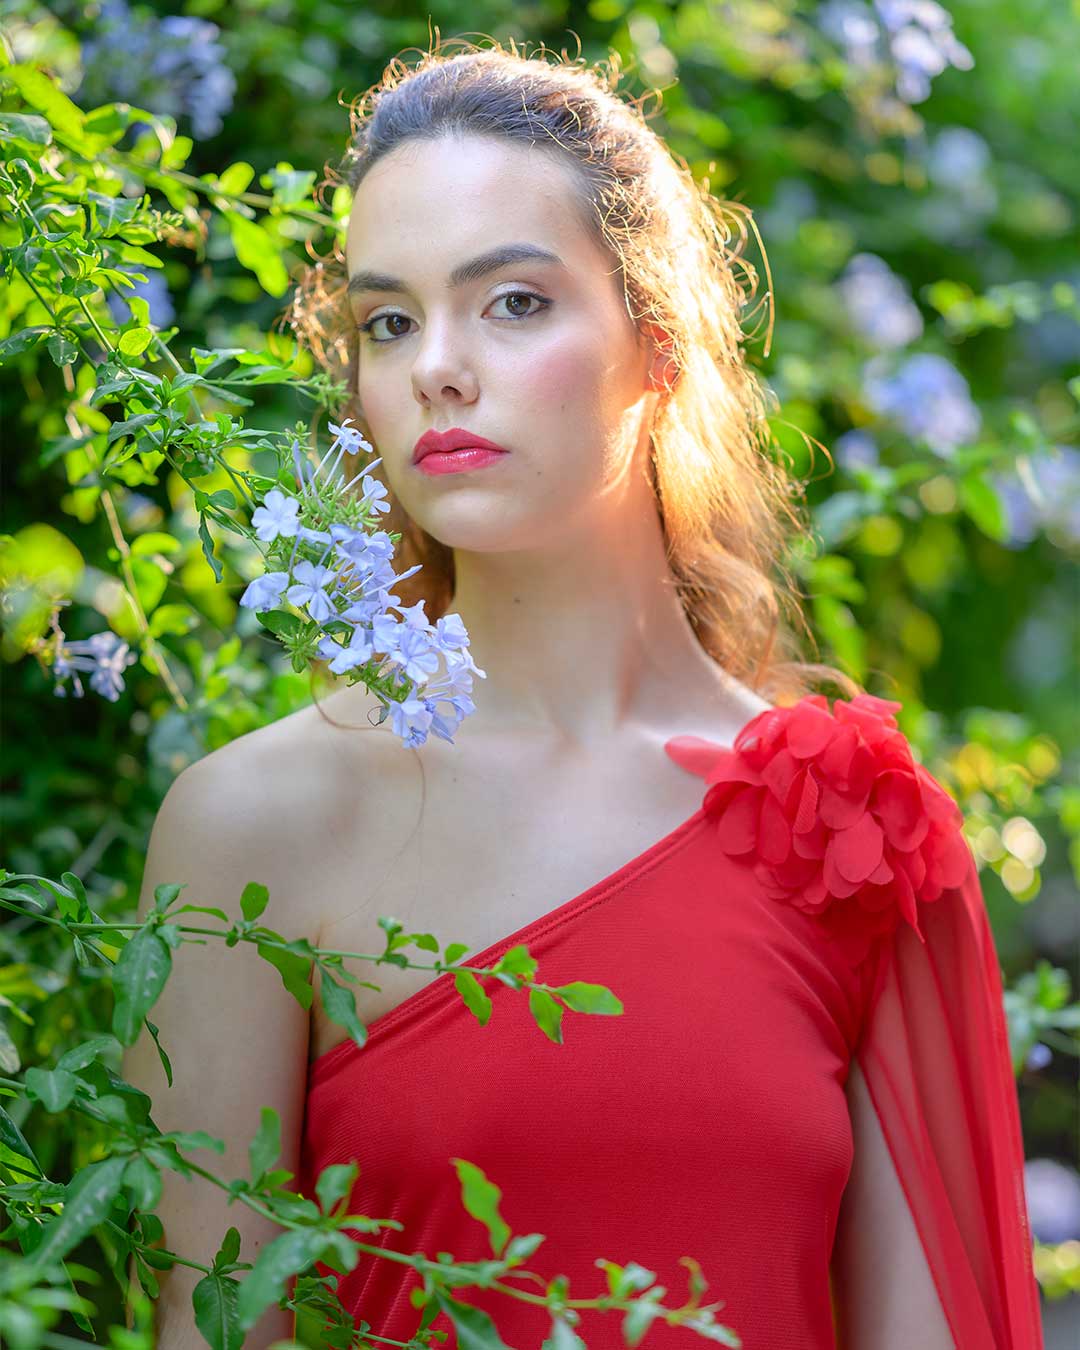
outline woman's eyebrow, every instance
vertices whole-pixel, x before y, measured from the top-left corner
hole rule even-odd
[[[565,266],[561,258],[547,249],[528,243],[511,243],[494,248],[455,267],[448,280],[448,290],[457,289],[509,264],[524,262],[547,262]],[[403,279],[385,273],[369,270],[360,270],[350,275],[347,292],[350,297],[366,291],[406,292],[409,288]]]

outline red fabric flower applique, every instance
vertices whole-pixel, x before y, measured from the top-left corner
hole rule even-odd
[[[892,932],[903,917],[923,941],[916,902],[932,902],[963,880],[972,857],[960,829],[963,817],[955,801],[914,758],[893,714],[903,705],[866,694],[835,700],[831,713],[826,698],[815,693],[790,706],[767,709],[741,728],[732,748],[715,753],[704,777],[709,786],[702,808],[715,819],[720,848],[732,856],[753,855],[754,870],[767,895],[823,919],[824,927],[860,961],[878,936]],[[693,756],[692,737],[686,740],[686,756]]]

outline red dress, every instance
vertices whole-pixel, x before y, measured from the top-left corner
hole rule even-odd
[[[857,1055],[959,1350],[1041,1350],[1040,1317],[1023,1183],[1023,1149],[996,951],[957,804],[915,760],[892,715],[902,705],[866,695],[833,703],[816,694],[757,715],[728,747],[685,735],[667,742],[668,755],[708,784],[700,809],[619,870],[487,949],[461,959],[485,967],[521,943],[539,963],[533,979],[554,986],[577,981],[606,985],[624,1004],[621,1016],[565,1012],[562,1045],[547,1039],[530,1014],[527,993],[488,979],[493,1014],[482,1026],[444,975],[369,1025],[364,1049],[347,1039],[311,1064],[298,1190],[314,1199],[317,1174],[330,1163],[360,1164],[347,1212],[397,1220],[402,1228],[351,1236],[393,1250],[479,1262],[494,1257],[487,1227],[466,1211],[454,1158],[474,1163],[502,1193],[497,1207],[511,1234],[546,1235],[523,1264],[546,1280],[567,1276],[569,1298],[598,1298],[608,1291],[599,1259],[643,1265],[665,1289],[664,1306],[686,1303],[690,1257],[709,1283],[700,1299],[748,1350],[829,1350],[836,1345],[828,1272],[840,1203],[854,1155],[845,1081]],[[408,1293],[422,1283],[411,1267],[363,1255],[337,1286],[344,1306],[376,1334],[407,1342],[421,1321]],[[538,1350],[553,1328],[546,1309],[474,1286],[456,1296],[490,1315],[508,1347]],[[592,1350],[622,1350],[622,1313],[585,1310],[575,1330]],[[696,1332],[654,1320],[643,1343],[660,1350],[706,1343]],[[542,1295],[543,1284],[508,1275],[509,1287]],[[432,1324],[458,1342],[442,1310]]]

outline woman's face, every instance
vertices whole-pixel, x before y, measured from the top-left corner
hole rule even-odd
[[[368,429],[392,490],[412,519],[451,548],[486,550],[535,547],[607,509],[613,517],[634,475],[629,472],[648,412],[650,344],[641,340],[627,310],[614,262],[589,238],[575,212],[573,179],[550,153],[472,136],[402,144],[371,171],[356,191],[345,243],[349,277],[378,272],[379,289],[354,284],[349,299],[359,337],[358,394]],[[412,462],[415,443],[424,431],[463,428],[509,451],[488,467],[442,475],[425,474]],[[493,249],[527,244],[560,260],[516,260],[450,285],[453,271]]]

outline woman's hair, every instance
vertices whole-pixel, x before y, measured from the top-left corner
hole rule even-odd
[[[824,684],[836,685],[850,698],[861,686],[833,666],[798,660],[797,629],[813,644],[785,554],[811,544],[810,528],[800,512],[802,488],[775,456],[766,411],[766,387],[745,362],[739,312],[756,293],[757,273],[740,255],[749,209],[715,198],[648,125],[639,102],[618,96],[619,58],[588,68],[582,58],[526,56],[511,43],[482,48],[459,37],[428,50],[412,69],[394,57],[377,83],[351,103],[349,149],[318,190],[346,184],[353,193],[378,161],[405,142],[473,134],[540,149],[571,169],[582,224],[617,265],[630,315],[642,333],[649,326],[670,355],[669,377],[657,405],[651,434],[650,471],[671,571],[690,624],[706,652],[726,671],[774,703],[788,703]],[[320,260],[302,273],[284,319],[331,377],[347,381],[343,413],[372,441],[357,395],[358,337],[346,303],[344,259],[337,248],[330,261]],[[382,527],[402,534],[395,553],[401,571],[422,563],[421,570],[394,588],[405,606],[422,599],[431,622],[451,608],[455,582],[453,551],[409,518],[378,468],[392,505]],[[740,222],[738,242],[729,248],[728,207]],[[740,272],[750,283],[745,294],[736,278]]]

